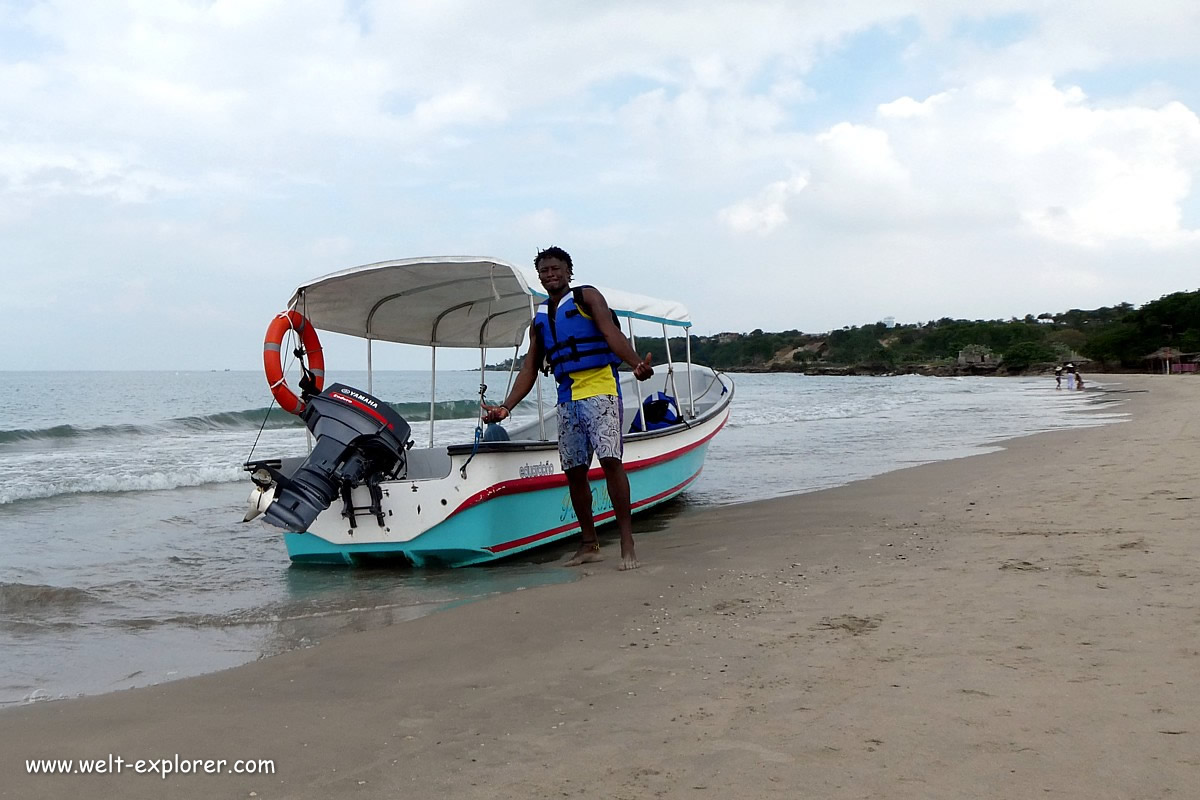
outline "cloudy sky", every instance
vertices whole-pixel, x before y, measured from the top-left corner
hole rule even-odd
[[[558,244],[573,252],[577,279],[682,301],[691,309],[698,332],[798,329],[814,333],[883,319],[1000,318],[1148,300],[1200,286],[1200,203],[1193,185],[1200,166],[1200,5],[1192,0],[901,0],[733,2],[388,2],[378,0],[0,0],[0,369],[255,369],[260,362],[263,330],[300,282],[353,265],[430,254],[489,255],[527,265],[539,247]],[[361,347],[334,341],[329,356],[363,362]],[[410,366],[408,354],[377,355],[377,366]]]

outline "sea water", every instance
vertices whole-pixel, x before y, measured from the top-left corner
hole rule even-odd
[[[269,406],[270,395],[260,372],[220,372],[0,372],[0,705],[118,690],[216,670],[318,642],[340,632],[393,624],[491,594],[575,579],[579,573],[559,566],[570,543],[555,544],[492,565],[456,570],[308,568],[290,565],[278,531],[257,520],[243,524],[250,486],[240,465],[247,459],[304,454],[307,432],[296,418]],[[905,466],[985,452],[1004,439],[1050,429],[1101,424],[1120,419],[1119,408],[1095,402],[1119,397],[1102,391],[1058,392],[1047,378],[808,377],[794,374],[736,375],[732,420],[711,444],[703,474],[680,500],[634,522],[640,536],[651,536],[683,507],[723,505],[835,486]],[[435,442],[471,442],[481,386],[476,372],[438,372]],[[409,419],[418,446],[428,445],[431,379],[429,372],[381,372],[374,375],[371,391]],[[508,374],[488,373],[488,402],[503,400]],[[366,373],[345,373],[335,379],[366,390]]]

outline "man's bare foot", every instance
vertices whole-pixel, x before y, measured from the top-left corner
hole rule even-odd
[[[593,563],[603,560],[598,542],[581,543],[576,553],[563,566],[577,566],[587,563]]]
[[[628,553],[622,552],[622,564],[617,568],[621,571],[631,570],[639,568],[640,564],[634,551],[631,548]]]

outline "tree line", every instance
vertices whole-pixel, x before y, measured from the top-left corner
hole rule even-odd
[[[1200,290],[1170,294],[1137,308],[1128,303],[1088,310],[1075,309],[1056,314],[1045,313],[1006,320],[966,320],[950,318],[890,326],[880,322],[818,334],[799,331],[734,333],[690,337],[693,362],[725,370],[786,369],[800,371],[814,366],[857,367],[879,371],[901,370],[908,366],[952,363],[962,351],[991,353],[1010,374],[1083,356],[1103,368],[1145,369],[1147,356],[1164,347],[1190,354],[1200,353]],[[667,361],[663,338],[646,336],[636,340],[639,353],[651,353],[655,365]],[[685,360],[687,344],[682,336],[670,338],[671,358],[678,363]],[[493,367],[508,369],[508,360]]]
[[[1200,290],[1170,294],[1137,308],[1128,303],[1091,310],[1074,309],[1066,312],[1005,320],[966,320],[949,318],[890,327],[881,322],[816,334],[795,330],[691,337],[692,361],[727,370],[773,368],[803,369],[810,365],[856,366],[874,369],[899,369],[906,365],[943,363],[955,360],[961,351],[991,352],[1010,373],[1082,356],[1107,368],[1144,369],[1147,356],[1165,346],[1186,353],[1200,353]],[[666,355],[662,339],[638,339],[638,351],[651,353],[655,363],[663,363]],[[684,360],[686,344],[681,336],[671,339],[672,359]],[[779,355],[791,351],[790,363],[780,364]]]

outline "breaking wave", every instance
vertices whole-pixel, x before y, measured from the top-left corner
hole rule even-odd
[[[215,467],[194,467],[164,472],[160,471],[147,474],[103,475],[86,475],[72,480],[46,479],[15,485],[0,487],[0,506],[21,501],[36,500],[65,495],[80,494],[103,494],[127,492],[165,490],[198,486],[206,484],[235,482],[244,479],[245,473],[240,465]]]
[[[69,424],[33,429],[0,430],[0,445],[52,441],[67,441],[86,438],[153,436],[221,431],[298,428],[303,426],[299,418],[276,407],[264,407],[250,410],[219,412],[211,415],[182,417],[151,424],[123,424],[92,427],[82,427]],[[435,418],[440,419],[471,419],[478,415],[479,409],[478,401],[474,399],[439,401],[435,406]],[[393,402],[388,405],[410,422],[428,421],[430,408],[427,402]]]

